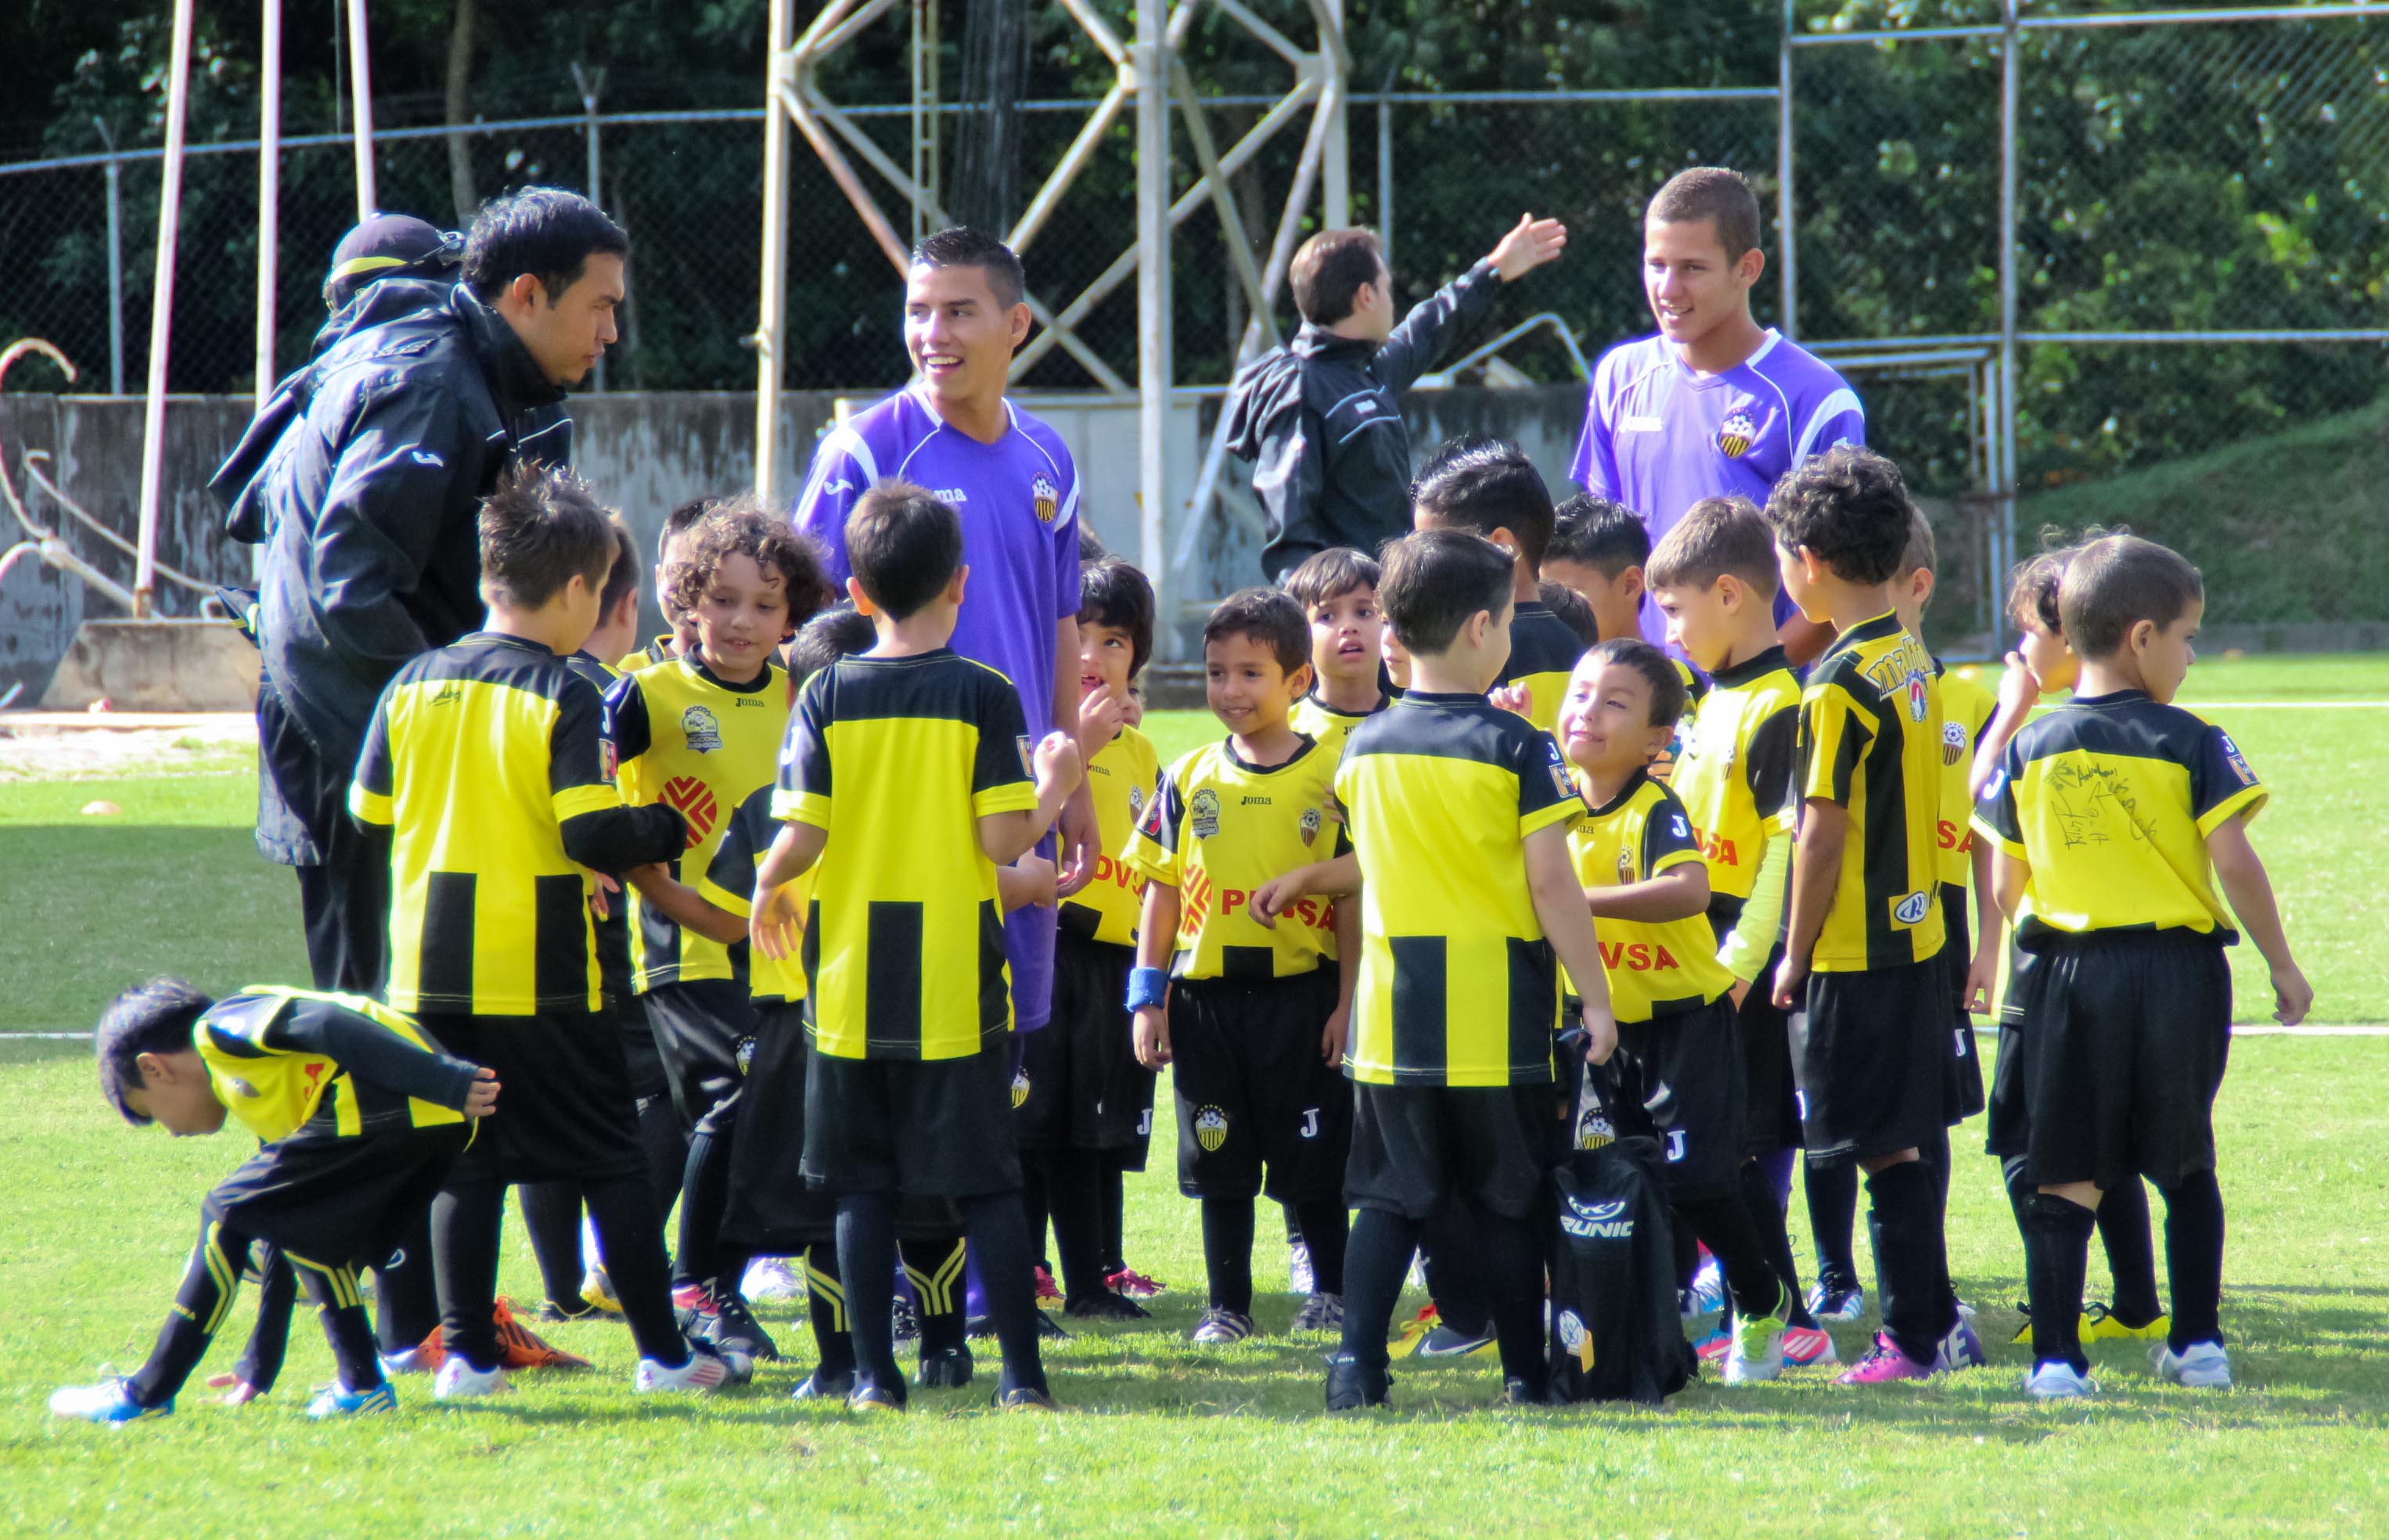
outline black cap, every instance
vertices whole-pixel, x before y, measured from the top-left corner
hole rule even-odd
[[[328,309],[338,312],[367,286],[385,277],[401,275],[431,276],[454,269],[462,261],[463,236],[438,229],[427,222],[409,215],[377,213],[348,233],[337,246],[323,292]]]

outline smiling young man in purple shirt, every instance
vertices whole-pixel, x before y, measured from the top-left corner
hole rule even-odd
[[[1585,425],[1569,474],[1581,486],[1642,515],[1654,547],[1693,504],[1706,496],[1738,494],[1763,507],[1776,481],[1788,470],[1840,443],[1865,444],[1865,422],[1859,398],[1830,365],[1752,318],[1749,293],[1765,269],[1757,198],[1740,174],[1721,168],[1694,168],[1677,174],[1654,196],[1646,213],[1643,272],[1646,294],[1659,333],[1612,348],[1596,364]],[[1791,660],[1803,664],[1820,651],[1831,633],[1802,619],[1785,597],[1778,596],[1775,617]],[[1666,619],[1646,597],[1641,617],[1645,638],[1666,646]]]
[[[1009,363],[1030,325],[1022,268],[1015,252],[990,235],[961,227],[929,235],[913,251],[906,288],[906,343],[919,379],[830,432],[816,452],[794,521],[825,547],[833,578],[842,582],[850,575],[844,544],[847,516],[866,490],[895,477],[926,487],[961,515],[969,580],[952,644],[955,652],[1002,671],[1018,690],[1031,742],[1055,728],[1074,732],[1080,691],[1079,476],[1070,453],[1056,432],[1004,399]],[[1056,910],[1032,905],[1006,917],[1006,939],[1018,1030],[1036,1030],[1049,1020]],[[1058,829],[1061,891],[1073,892],[1092,874],[1097,838],[1092,803],[1082,789],[1065,809]]]

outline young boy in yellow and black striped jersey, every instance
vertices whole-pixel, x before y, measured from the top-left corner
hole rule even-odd
[[[687,618],[675,593],[675,575],[684,557],[688,533],[718,503],[714,497],[698,497],[677,504],[668,512],[658,536],[657,560],[653,570],[654,591],[659,610],[669,629],[654,637],[645,646],[625,652],[614,666],[619,672],[631,673],[678,656],[682,650],[682,636]]]
[[[680,881],[706,871],[739,804],[773,781],[788,718],[789,691],[775,651],[830,595],[818,553],[783,521],[744,503],[722,503],[692,527],[674,574],[674,601],[684,617],[691,644],[681,655],[624,676],[607,695],[607,732],[625,802],[672,806],[688,823],[688,847],[671,866]],[[738,1292],[747,1258],[723,1254],[719,1238],[742,1074],[740,1056],[755,1032],[744,948],[684,929],[636,895],[632,903],[633,974],[690,1147],[681,1192],[673,1295],[684,1327],[719,1344],[768,1359],[776,1350]]]
[[[214,1134],[231,1114],[261,1141],[261,1149],[204,1199],[199,1241],[155,1349],[137,1373],[54,1394],[53,1414],[108,1424],[164,1416],[229,1310],[252,1241],[263,1241],[298,1272],[317,1305],[339,1377],[308,1405],[313,1419],[395,1409],[358,1289],[357,1266],[385,1256],[428,1205],[478,1120],[494,1109],[501,1088],[491,1070],[442,1054],[406,1016],[364,998],[258,986],[216,1001],[178,980],[161,978],[117,997],[95,1034],[103,1093],[131,1125],[159,1124],[177,1137]]]
[[[1389,706],[1394,694],[1388,687],[1382,653],[1384,618],[1375,595],[1381,571],[1375,560],[1351,548],[1335,547],[1313,554],[1285,576],[1282,590],[1300,606],[1310,627],[1312,682],[1289,717],[1296,732],[1319,739],[1330,728],[1350,729]]]
[[[1130,863],[1146,881],[1135,967],[1128,989],[1140,1062],[1152,1070],[1172,1063],[1179,1128],[1179,1188],[1201,1204],[1208,1301],[1193,1340],[1221,1344],[1252,1336],[1254,1201],[1262,1193],[1295,1209],[1310,1258],[1314,1281],[1291,1330],[1333,1330],[1341,1321],[1347,1213],[1339,1195],[1350,1126],[1350,1099],[1337,1073],[1355,966],[1356,918],[1348,906],[1309,899],[1271,925],[1255,916],[1253,897],[1274,878],[1341,850],[1341,824],[1332,817],[1332,783],[1345,734],[1338,728],[1315,740],[1292,729],[1289,713],[1310,684],[1310,630],[1299,606],[1284,592],[1248,588],[1222,601],[1205,624],[1207,701],[1230,735],[1185,755],[1168,770],[1130,848]]]

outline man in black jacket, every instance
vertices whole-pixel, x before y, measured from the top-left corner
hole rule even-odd
[[[1411,447],[1399,397],[1440,357],[1461,332],[1491,308],[1499,286],[1560,256],[1567,235],[1558,220],[1535,221],[1529,214],[1505,235],[1490,254],[1395,325],[1390,278],[1376,235],[1363,228],[1323,231],[1303,243],[1290,267],[1291,286],[1304,323],[1294,340],[1239,369],[1228,397],[1229,449],[1255,465],[1252,485],[1271,521],[1261,564],[1272,583],[1319,550],[1344,545],[1370,553],[1410,529]]]
[[[571,426],[563,400],[616,338],[614,313],[623,298],[627,236],[595,205],[570,192],[533,186],[493,200],[476,220],[466,245],[463,285],[401,276],[373,284],[336,314],[317,341],[315,359],[282,383],[212,483],[235,539],[267,545],[257,624],[264,668],[258,711],[262,767],[257,841],[268,859],[297,867],[315,986],[374,994],[385,974],[388,858],[349,821],[344,797],[382,686],[407,659],[476,630],[482,614],[476,528],[477,505],[508,466],[524,460],[569,464]]]

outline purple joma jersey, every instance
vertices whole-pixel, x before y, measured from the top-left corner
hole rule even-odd
[[[863,492],[883,480],[901,479],[926,488],[961,515],[969,578],[952,645],[957,653],[1002,671],[1016,685],[1033,740],[1053,730],[1056,625],[1080,612],[1079,477],[1068,449],[1052,427],[1006,402],[1009,429],[990,445],[944,425],[917,385],[886,398],[825,436],[815,454],[793,521],[824,546],[832,578],[841,586],[851,574],[845,544],[846,520]],[[1017,1027],[1031,1030],[1049,1020],[1055,910],[1029,906],[1007,917],[1006,933]]]
[[[1663,336],[1655,335],[1613,347],[1596,364],[1585,424],[1570,473],[1578,484],[1643,515],[1654,545],[1703,497],[1739,493],[1763,507],[1774,484],[1789,469],[1839,443],[1864,444],[1864,412],[1857,395],[1831,366],[1769,328],[1756,353],[1732,369],[1706,376],[1691,370]],[[1645,600],[1641,621],[1646,638],[1664,646],[1666,622],[1654,605]],[[1792,614],[1789,601],[1779,593],[1776,610],[1779,624]]]

